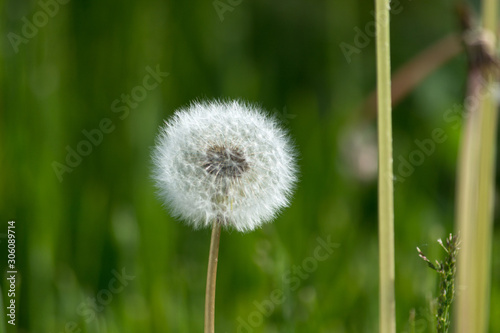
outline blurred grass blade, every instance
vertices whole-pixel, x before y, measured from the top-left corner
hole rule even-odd
[[[458,271],[459,291],[457,302],[455,326],[458,333],[472,332],[483,333],[488,332],[491,267],[492,233],[494,189],[495,179],[495,159],[497,128],[497,106],[492,95],[493,73],[489,71],[492,67],[494,59],[495,39],[494,33],[498,23],[498,0],[487,0],[483,2],[482,12],[483,30],[480,42],[482,47],[481,51],[487,53],[480,59],[486,59],[483,63],[479,63],[476,68],[472,67],[469,76],[469,86],[476,86],[469,89],[469,96],[475,97],[479,102],[478,109],[466,110],[469,114],[464,133],[458,180],[457,228],[461,233],[463,238],[462,255],[459,255]],[[486,84],[481,84],[484,76]]]
[[[385,0],[376,0],[377,40],[377,80],[378,102],[378,153],[379,163],[378,186],[379,244],[379,333],[395,333],[396,329],[395,316],[395,300],[394,281],[395,277],[394,258],[394,222],[393,199],[392,141],[391,96],[390,51],[389,1]]]

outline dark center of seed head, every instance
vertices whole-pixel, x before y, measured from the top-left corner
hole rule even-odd
[[[223,177],[232,178],[240,177],[249,167],[241,151],[237,148],[229,148],[218,146],[211,146],[206,153],[206,159],[203,166],[207,172],[219,178]]]

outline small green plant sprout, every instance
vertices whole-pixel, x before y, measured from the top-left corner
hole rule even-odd
[[[420,257],[427,263],[429,267],[436,271],[439,275],[440,279],[439,287],[440,291],[437,301],[437,309],[436,313],[437,327],[437,333],[446,333],[449,331],[450,323],[450,311],[451,305],[454,299],[455,289],[454,285],[455,281],[456,265],[460,242],[457,235],[453,236],[451,233],[444,243],[440,238],[438,242],[445,251],[446,251],[447,255],[444,260],[440,262],[436,260],[435,264],[430,261],[418,247],[417,248]]]

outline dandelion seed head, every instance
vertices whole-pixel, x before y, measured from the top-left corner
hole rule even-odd
[[[159,193],[172,214],[196,228],[209,227],[216,220],[226,226],[241,231],[252,230],[273,219],[279,211],[288,206],[297,177],[296,154],[287,134],[276,121],[254,105],[238,101],[221,102],[216,100],[208,102],[196,102],[185,108],[178,110],[160,131],[153,154],[154,166],[154,177]]]

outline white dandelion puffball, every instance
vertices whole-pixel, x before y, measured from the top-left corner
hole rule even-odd
[[[281,209],[287,206],[297,179],[296,175],[297,171],[294,149],[285,131],[281,129],[276,120],[268,116],[256,106],[238,101],[193,102],[189,107],[178,110],[160,131],[153,154],[153,159],[155,164],[154,177],[161,196],[173,215],[182,219],[195,228],[208,227],[216,221],[227,227],[232,227],[239,231],[249,231],[274,218]]]

